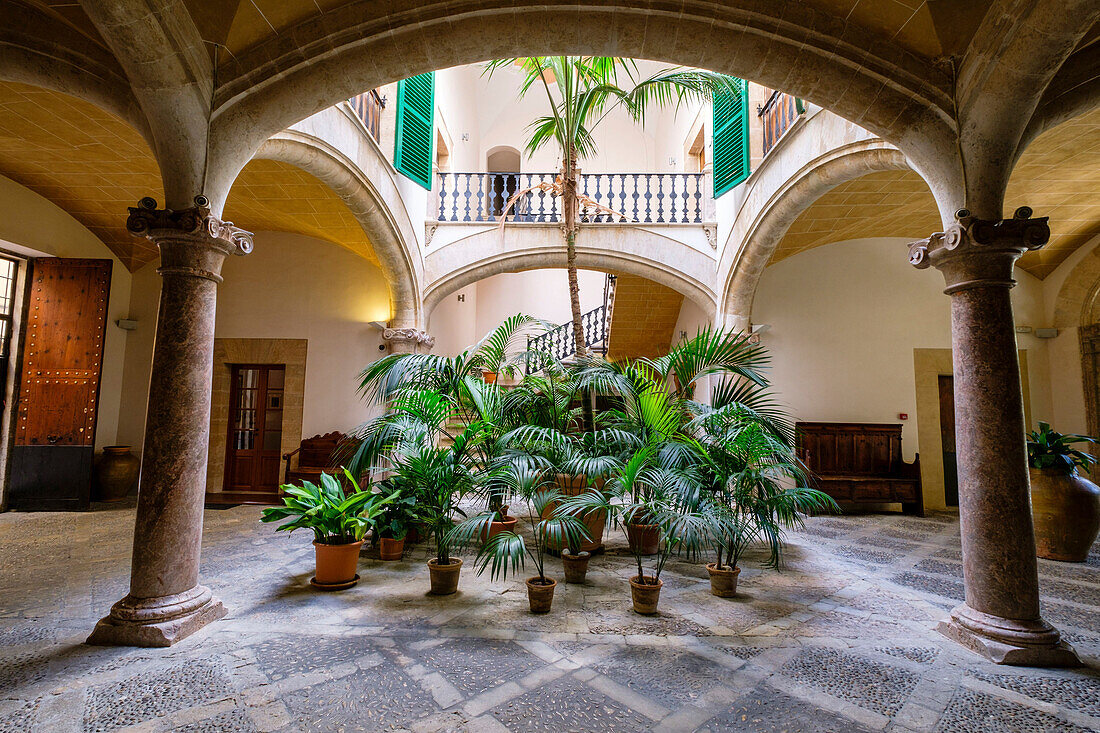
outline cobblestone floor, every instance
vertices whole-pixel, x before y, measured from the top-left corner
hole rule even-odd
[[[96,621],[126,590],[133,509],[124,507],[81,514],[0,514],[0,731],[456,731],[853,731],[1100,731],[1100,549],[1083,566],[1040,561],[1045,617],[1059,625],[1090,666],[1074,671],[1014,669],[990,665],[931,630],[963,596],[957,521],[949,517],[852,516],[815,518],[792,538],[785,572],[763,571],[757,554],[745,561],[737,599],[711,597],[703,567],[676,562],[665,571],[659,617],[645,618],[631,613],[627,581],[631,563],[618,536],[592,564],[587,585],[559,587],[550,616],[530,616],[521,580],[491,584],[464,568],[458,596],[427,597],[426,549],[417,547],[399,564],[363,557],[360,585],[340,594],[320,594],[308,588],[314,556],[307,535],[281,536],[257,522],[257,507],[207,511],[202,578],[230,608],[229,617],[168,650],[87,647],[82,642]]]

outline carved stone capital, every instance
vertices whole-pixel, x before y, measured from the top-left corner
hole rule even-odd
[[[919,269],[934,267],[942,272],[947,285],[945,292],[949,294],[970,288],[991,286],[1011,288],[1015,283],[1012,272],[1015,261],[1027,251],[1038,249],[1049,241],[1050,231],[1047,217],[1031,218],[1032,210],[1023,206],[1015,212],[1013,219],[985,220],[972,217],[965,208],[956,213],[956,221],[944,231],[909,245],[909,262]]]
[[[133,235],[145,237],[156,243],[161,252],[162,265],[158,270],[159,274],[200,277],[221,283],[220,268],[225,256],[249,254],[253,248],[253,234],[211,214],[204,197],[196,197],[196,207],[180,210],[158,209],[156,201],[149,197],[143,198],[137,207],[130,207],[126,227]]]
[[[385,328],[382,335],[384,340],[389,346],[391,351],[398,353],[415,353],[420,346],[427,352],[434,347],[435,338],[423,330],[412,328]]]

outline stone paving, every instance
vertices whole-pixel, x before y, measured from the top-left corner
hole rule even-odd
[[[309,535],[276,535],[253,506],[206,511],[203,577],[230,609],[230,616],[170,649],[94,648],[81,643],[96,621],[126,590],[133,508],[117,507],[81,514],[4,514],[0,524],[0,731],[415,731],[788,731],[1100,731],[1100,548],[1081,566],[1040,561],[1045,616],[1060,626],[1090,666],[1079,670],[1031,670],[993,666],[932,631],[963,596],[957,521],[947,515],[922,519],[888,515],[811,518],[804,530],[793,534],[783,573],[760,569],[760,552],[744,561],[738,599],[711,597],[702,565],[669,563],[657,618],[632,614],[626,580],[632,564],[618,535],[593,562],[585,586],[559,585],[551,615],[530,616],[521,580],[490,583],[464,568],[459,595],[443,598],[427,596],[426,548],[416,546],[401,563],[383,563],[367,555],[360,561],[361,584],[344,593],[324,594],[308,588],[314,558]]]

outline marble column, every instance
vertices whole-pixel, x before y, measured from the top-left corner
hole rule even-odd
[[[160,248],[162,287],[155,339],[132,557],[130,591],[95,628],[88,643],[157,647],[168,646],[225,615],[226,609],[198,579],[207,461],[216,296],[222,265],[228,254],[245,254],[252,249],[251,234],[213,216],[200,196],[195,208],[179,211],[157,209],[155,200],[147,198],[131,210],[126,226],[131,233],[152,239]]]
[[[412,327],[401,327],[391,326],[383,329],[383,339],[388,346],[391,353],[430,353],[436,340],[425,331]]]
[[[998,663],[1033,666],[1063,666],[1080,664],[1075,653],[1040,615],[1037,566],[1030,502],[1022,392],[1010,293],[1014,263],[1024,252],[1044,246],[1050,234],[1046,218],[1031,218],[1031,209],[1022,206],[1012,219],[996,221],[976,219],[963,209],[948,230],[910,245],[910,262],[918,268],[936,267],[944,276],[951,301],[956,433],[959,477],[959,501],[966,601],[952,611],[951,620],[940,623],[940,632]]]

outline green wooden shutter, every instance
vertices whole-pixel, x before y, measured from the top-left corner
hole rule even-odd
[[[745,180],[750,175],[749,129],[747,83],[743,80],[736,80],[738,89],[737,94],[723,93],[716,94],[713,103],[713,120],[712,124],[713,136],[713,171],[714,197],[717,198]]]
[[[398,82],[397,91],[396,124],[394,162],[396,169],[430,191],[432,184],[432,173],[434,130],[434,72],[412,77]]]

